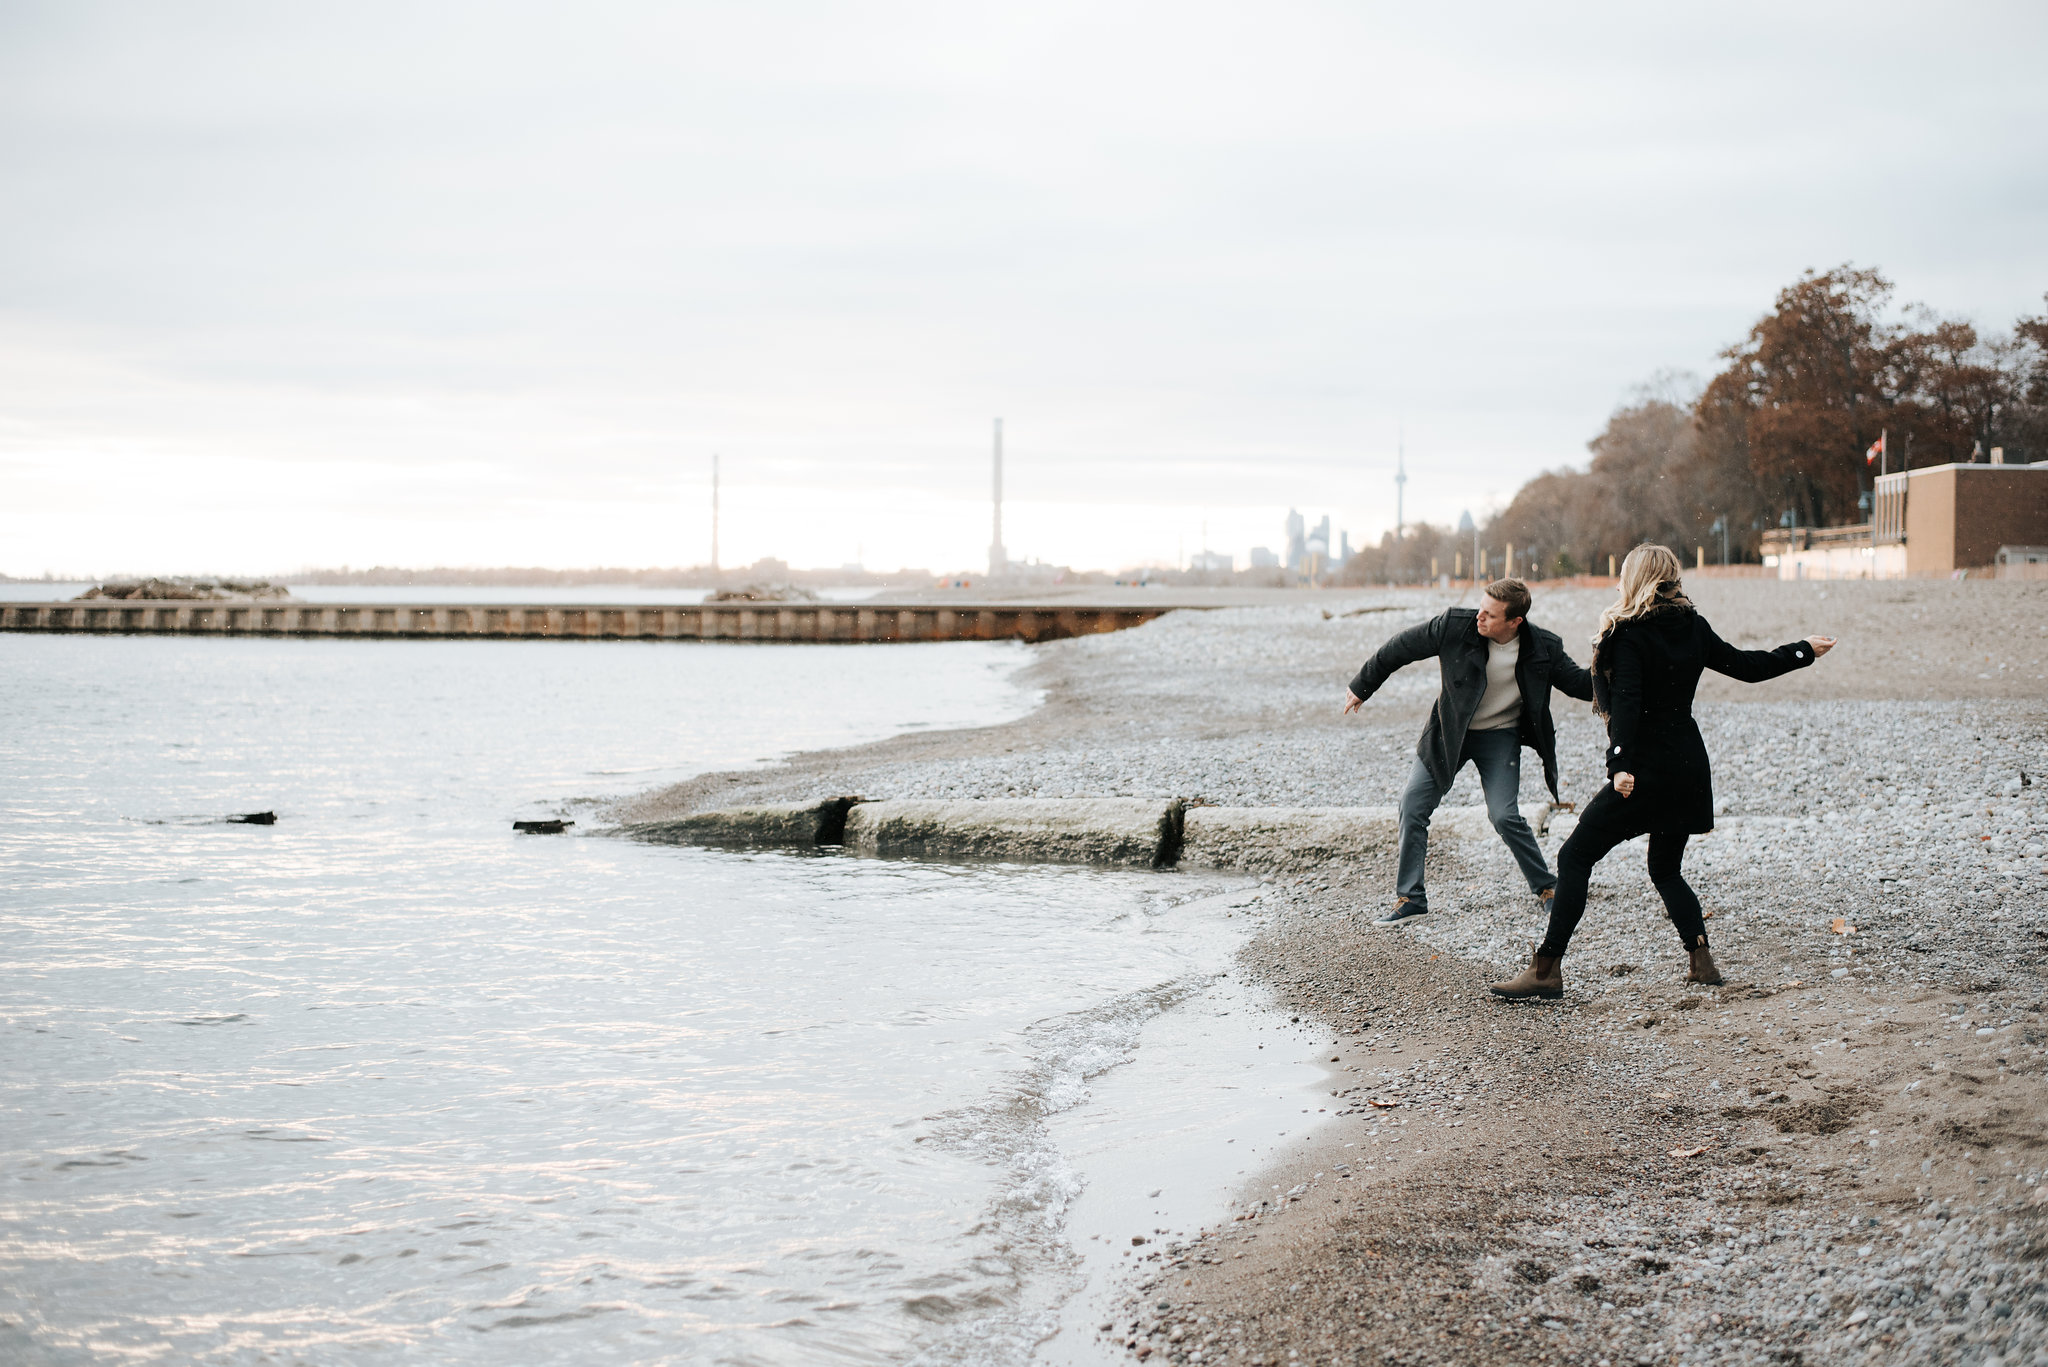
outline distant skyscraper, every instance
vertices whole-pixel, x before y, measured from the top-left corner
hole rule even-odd
[[[992,540],[989,552],[989,575],[994,576],[1003,574],[1007,570],[1008,561],[1006,549],[1003,543],[1002,511],[1003,483],[1002,419],[996,418],[994,424],[993,473],[992,482],[993,518]]]
[[[1285,523],[1285,567],[1290,570],[1300,570],[1307,553],[1305,519],[1297,510],[1290,508]]]

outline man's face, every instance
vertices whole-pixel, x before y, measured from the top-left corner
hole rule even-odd
[[[1477,619],[1477,627],[1480,634],[1490,640],[1504,644],[1514,639],[1524,619],[1519,617],[1509,617],[1507,606],[1489,595],[1482,594]]]

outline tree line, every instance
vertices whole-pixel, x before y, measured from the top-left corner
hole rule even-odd
[[[1878,271],[1846,265],[1824,272],[1809,271],[1784,289],[1743,340],[1721,353],[1722,368],[1702,388],[1680,376],[1663,375],[1631,396],[1591,441],[1588,468],[1550,470],[1531,479],[1479,532],[1495,569],[1504,545],[1516,546],[1516,571],[1541,576],[1606,571],[1607,561],[1645,540],[1707,549],[1710,559],[1756,560],[1764,531],[1779,526],[1836,526],[1867,521],[1877,466],[1865,454],[1883,436],[1890,471],[1985,459],[2002,446],[2007,463],[2048,460],[2048,315],[2020,318],[2008,333],[1982,334],[1972,323],[1915,305],[1892,311],[1892,284]],[[1348,562],[1342,578],[1351,582],[1416,582],[1472,557],[1473,533],[1419,523],[1398,541],[1390,534]]]

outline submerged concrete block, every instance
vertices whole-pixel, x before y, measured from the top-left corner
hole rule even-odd
[[[860,803],[847,815],[845,846],[863,854],[934,859],[975,859],[1076,863],[1152,867],[1172,863],[1180,842],[1182,805],[1176,799],[1083,799],[891,800]]]
[[[1377,856],[1393,859],[1398,837],[1396,810],[1391,807],[1264,807],[1242,808],[1203,806],[1186,811],[1180,865],[1184,867],[1267,869],[1338,860],[1348,861]]]
[[[831,845],[842,841],[849,810],[859,801],[855,797],[837,797],[806,802],[773,803],[698,812],[673,820],[625,826],[623,834],[660,843],[771,847]]]
[[[1160,867],[1174,866],[1267,870],[1335,861],[1392,860],[1399,840],[1396,808],[1201,807],[1189,809],[1172,799],[897,799],[873,802],[837,797],[806,802],[773,803],[698,812],[678,819],[627,826],[620,833],[662,843],[747,847],[810,847],[843,844],[854,852],[889,857],[973,859]],[[1439,808],[1432,821],[1432,838],[1452,843],[1496,839],[1483,807]],[[1548,804],[1523,804],[1523,813],[1540,834],[1547,828]]]
[[[1179,864],[1183,867],[1262,869],[1292,868],[1330,861],[1394,860],[1398,847],[1398,810],[1394,807],[1271,807],[1239,808],[1202,806],[1186,810]],[[1497,838],[1484,807],[1438,808],[1431,822],[1431,837],[1459,841]],[[1547,829],[1549,804],[1522,804],[1522,813],[1539,835]]]

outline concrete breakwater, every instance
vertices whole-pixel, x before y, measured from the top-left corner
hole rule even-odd
[[[865,643],[964,640],[1050,640],[1125,629],[1158,618],[1168,607],[1077,605],[997,605],[737,603],[675,607],[580,605],[284,603],[254,600],[144,602],[97,600],[51,603],[0,603],[0,631],[63,633],[493,639],[610,639]]]
[[[1394,807],[1238,808],[1186,805],[1177,799],[894,799],[869,802],[842,796],[810,802],[777,803],[699,812],[671,820],[624,826],[621,833],[656,842],[714,846],[804,848],[833,847],[878,857],[1056,862],[1161,868],[1192,867],[1257,871],[1362,857],[1393,856],[1399,832]],[[1484,808],[1440,808],[1432,830],[1455,839],[1491,834]],[[1524,804],[1522,813],[1540,833],[1548,829],[1549,804]]]

